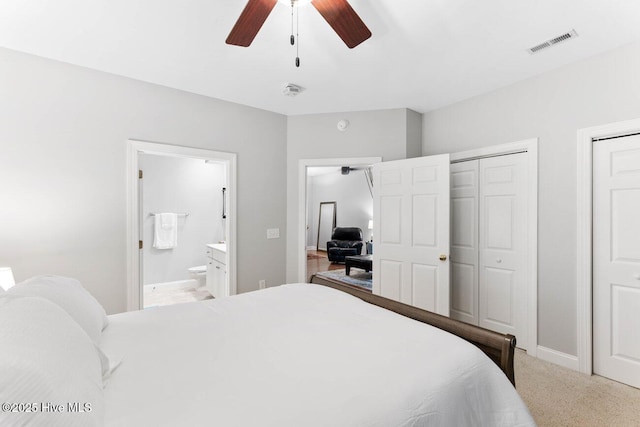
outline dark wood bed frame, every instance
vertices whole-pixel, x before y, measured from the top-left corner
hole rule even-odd
[[[514,351],[516,343],[515,336],[508,334],[502,334],[462,322],[434,313],[358,289],[332,279],[312,275],[311,283],[330,287],[350,294],[359,298],[364,301],[449,332],[466,340],[480,348],[486,355],[498,365],[515,387],[514,364]]]

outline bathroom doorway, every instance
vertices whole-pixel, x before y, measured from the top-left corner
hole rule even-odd
[[[129,249],[129,276],[128,309],[133,310],[177,303],[224,297],[235,294],[235,154],[137,141],[129,141],[129,165],[128,169],[129,205],[128,237]]]
[[[226,166],[224,162],[156,154],[139,153],[140,208],[143,241],[142,262],[143,308],[147,308],[213,298],[213,291],[206,286],[206,273],[209,262],[205,253],[215,244],[222,248],[226,245],[225,228],[225,212]]]

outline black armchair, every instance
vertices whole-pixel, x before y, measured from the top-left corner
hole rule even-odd
[[[346,256],[357,255],[361,255],[363,244],[363,234],[361,229],[357,227],[335,227],[332,233],[332,239],[326,243],[328,259],[332,262],[344,262]]]

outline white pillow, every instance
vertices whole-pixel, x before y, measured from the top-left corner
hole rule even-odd
[[[99,344],[102,330],[107,326],[108,322],[105,310],[95,298],[87,291],[83,287],[77,279],[58,276],[37,276],[17,284],[6,292],[10,295],[29,296],[37,296],[47,299],[63,308],[84,330],[95,343]]]
[[[104,424],[104,404],[101,361],[95,345],[73,319],[57,305],[43,298],[11,296],[7,293],[0,298],[0,396],[0,402],[5,404],[0,412],[0,425],[91,426]],[[55,413],[53,405],[62,405]],[[15,407],[11,404],[24,404]]]

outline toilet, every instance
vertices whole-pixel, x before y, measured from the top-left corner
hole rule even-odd
[[[197,280],[197,284],[196,288],[198,288],[206,286],[206,275],[207,265],[200,265],[202,266],[197,266],[189,268],[188,269],[190,279]]]

